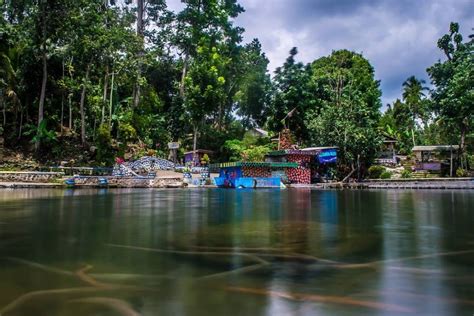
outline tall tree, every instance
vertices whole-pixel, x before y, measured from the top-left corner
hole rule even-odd
[[[241,56],[242,76],[240,84],[238,86],[238,91],[235,96],[234,100],[236,101],[238,109],[238,113],[242,118],[242,122],[245,127],[258,126],[264,126],[267,117],[271,91],[271,80],[267,70],[269,62],[262,50],[261,43],[255,38],[251,43],[247,44],[242,51]]]
[[[299,141],[307,140],[307,129],[304,123],[304,115],[307,109],[313,106],[316,101],[313,96],[311,76],[311,69],[309,65],[307,66],[300,62],[296,62],[295,58],[298,52],[297,48],[293,47],[283,66],[276,69],[274,80],[274,89],[275,89],[271,106],[269,120],[268,124],[270,129],[275,132],[279,132],[284,128],[290,128]]]
[[[460,32],[458,23],[451,23],[449,33],[445,35],[438,40],[438,46],[445,54],[447,60],[438,62],[427,69],[428,73],[435,88],[432,91],[433,107],[438,116],[438,119],[446,125],[451,126],[458,132],[460,149],[461,154],[464,154],[466,146],[466,137],[471,130],[474,123],[474,41],[473,36],[468,42],[463,42],[463,38]]]
[[[379,88],[379,82],[375,80],[373,67],[362,55],[345,50],[333,52],[330,56],[320,58],[312,63],[313,77],[316,86],[317,96],[322,108],[318,111],[313,110],[306,113],[305,120],[310,132],[310,138],[314,144],[326,146],[338,145],[340,154],[340,161],[342,165],[355,167],[358,161],[362,165],[366,165],[371,162],[379,148],[381,137],[377,127],[380,116],[380,100],[381,92]]]
[[[193,126],[193,150],[197,150],[197,137],[200,126],[209,115],[215,111],[216,104],[221,104],[225,98],[225,79],[222,75],[225,66],[228,60],[221,55],[218,47],[213,46],[209,47],[209,44],[204,37],[197,49],[198,54],[193,60],[185,79],[186,89],[186,96],[184,104],[187,113]]]
[[[404,102],[406,103],[416,124],[416,120],[421,120],[425,126],[426,123],[427,105],[425,91],[430,90],[424,85],[426,81],[418,79],[414,76],[410,76],[403,84],[403,92],[402,94]]]

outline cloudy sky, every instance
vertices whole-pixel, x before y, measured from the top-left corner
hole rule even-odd
[[[246,11],[236,19],[236,23],[246,29],[244,36],[246,43],[255,37],[259,39],[270,62],[270,72],[283,63],[292,47],[299,47],[299,60],[306,63],[339,49],[349,49],[363,54],[375,67],[376,79],[380,80],[383,93],[382,99],[383,105],[390,103],[401,95],[401,85],[406,78],[412,75],[422,78],[429,82],[425,69],[443,56],[436,46],[437,39],[447,32],[451,21],[456,21],[460,23],[462,33],[467,37],[474,25],[474,0],[240,0]],[[168,0],[170,8],[178,8],[178,0]]]

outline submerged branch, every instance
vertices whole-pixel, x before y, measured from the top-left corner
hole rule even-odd
[[[74,273],[69,271],[49,266],[34,262],[14,257],[6,257],[5,259],[9,261],[21,264],[47,272],[66,276],[74,276]]]
[[[150,252],[163,253],[177,254],[181,255],[204,256],[208,255],[221,256],[239,256],[248,258],[254,261],[262,264],[269,262],[258,257],[257,255],[253,254],[238,252],[229,252],[207,251],[192,251],[176,250],[168,249],[150,248],[134,246],[114,244],[106,244],[106,246],[118,248],[137,250]]]
[[[306,301],[324,303],[337,304],[355,306],[384,311],[403,313],[410,313],[414,312],[413,310],[402,306],[391,304],[381,303],[373,301],[358,300],[348,297],[337,296],[317,295],[300,293],[276,291],[254,288],[232,287],[225,287],[227,291],[259,295],[283,298],[295,301]]]
[[[261,264],[257,264],[243,267],[228,271],[208,275],[198,278],[198,280],[202,280],[216,278],[230,275],[244,273],[258,270],[264,267],[269,265],[269,263],[263,263]]]
[[[67,303],[73,303],[90,304],[101,305],[106,307],[124,316],[137,316],[142,315],[133,310],[129,303],[125,302],[125,301],[113,298],[103,297],[87,297],[89,298],[84,298],[71,300]]]

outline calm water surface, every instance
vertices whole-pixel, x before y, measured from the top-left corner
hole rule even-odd
[[[20,315],[54,316],[71,315],[301,315],[474,315],[474,191],[355,191],[275,190],[103,190],[0,190],[0,312],[1,316]]]

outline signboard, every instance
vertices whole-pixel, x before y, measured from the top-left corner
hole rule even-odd
[[[337,160],[337,150],[335,149],[327,149],[318,154],[318,159],[319,163],[325,164],[328,163],[335,163]]]
[[[180,143],[176,142],[172,142],[168,143],[168,148],[171,149],[178,149],[180,147]]]

